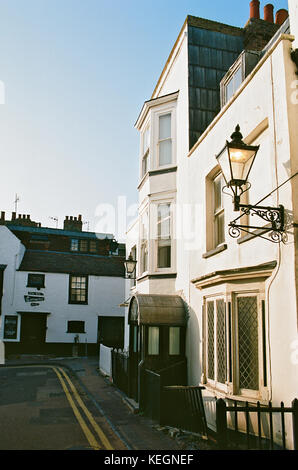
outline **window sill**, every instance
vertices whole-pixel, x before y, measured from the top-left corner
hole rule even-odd
[[[206,259],[224,251],[228,248],[228,245],[226,244],[222,244],[216,247],[216,248],[211,250],[207,252],[202,255],[203,258]]]
[[[88,303],[89,302],[68,302],[69,305],[86,305],[87,307]]]
[[[200,386],[204,386],[206,391],[213,393],[215,396],[215,398],[223,398],[227,400],[235,401],[240,402],[247,402],[253,404],[257,404],[258,402],[262,405],[268,405],[270,401],[260,397],[262,396],[257,397],[247,396],[231,394],[221,389],[215,387],[210,384],[206,383],[202,383],[204,384],[200,384]]]

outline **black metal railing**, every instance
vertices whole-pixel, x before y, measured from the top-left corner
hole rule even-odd
[[[112,366],[112,376],[113,382],[116,386],[118,388],[126,394],[128,394],[129,388],[129,370],[128,372],[129,364],[129,359],[127,354],[121,350],[112,350],[111,354]]]
[[[195,433],[199,433],[207,437],[207,425],[202,395],[202,391],[206,387],[198,386],[164,386],[162,394],[162,402],[163,406],[162,413],[162,423],[188,431]]]
[[[187,365],[186,360],[184,360],[157,371],[147,369],[143,369],[142,390],[141,394],[142,398],[140,405],[144,411],[145,415],[157,421],[161,424],[163,420],[164,409],[163,390],[164,386],[168,386],[177,384],[180,385],[186,385]]]
[[[231,448],[257,449],[259,450],[268,449],[272,450],[277,449],[287,449],[286,438],[285,414],[292,414],[294,450],[298,450],[298,399],[293,400],[291,407],[286,407],[282,401],[280,407],[272,406],[271,402],[266,406],[262,405],[258,402],[256,405],[246,402],[240,405],[235,401],[234,405],[228,406],[223,399],[216,400],[216,414],[217,440],[220,448],[224,449]],[[281,441],[277,443],[274,435],[273,414],[280,414]],[[244,415],[244,430],[239,425],[239,414]],[[266,432],[262,431],[262,420],[266,414],[266,427],[268,428]],[[228,425],[227,413],[231,413],[231,424]],[[255,421],[255,430],[253,430],[252,419]]]

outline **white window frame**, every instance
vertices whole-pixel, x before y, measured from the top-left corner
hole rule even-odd
[[[175,228],[175,198],[172,196],[165,198],[159,197],[155,199],[150,201],[150,218],[151,222],[150,241],[152,249],[152,265],[155,273],[168,273],[166,274],[174,273],[176,268],[176,251]],[[170,267],[166,267],[162,268],[158,267],[158,244],[159,240],[158,235],[158,205],[169,204],[170,206],[170,230],[171,252],[171,260]]]
[[[149,244],[150,238],[149,236],[150,230],[149,207],[147,206],[142,212],[140,215],[139,241],[139,247],[140,259],[138,264],[139,268],[139,276],[142,276],[149,272],[149,248],[150,242]],[[147,234],[147,238],[142,238],[144,237],[143,228],[144,227],[143,220],[145,218],[147,218]],[[147,250],[147,263],[146,270],[143,261],[143,254],[144,250]]]
[[[149,171],[150,167],[150,158],[151,136],[151,128],[150,123],[151,122],[147,121],[144,127],[144,129],[141,133],[141,137],[140,154],[141,158],[140,169],[140,179],[144,178]],[[148,141],[148,146],[144,149],[146,131],[147,131],[149,136]],[[144,162],[146,159],[146,171],[144,171]]]
[[[223,202],[223,194],[221,191],[221,206],[218,208],[216,208],[215,203],[215,182],[220,179],[222,183],[224,183],[224,179],[222,173],[219,173],[213,178],[212,183],[212,190],[213,212],[213,247],[216,248],[224,243],[225,243],[226,238],[225,233],[225,229],[224,230],[224,236],[223,240],[218,240],[218,232],[217,225],[219,217],[223,215],[224,219],[225,217],[225,212]],[[225,228],[225,223],[223,221],[223,227]],[[222,184],[221,187],[223,187]]]
[[[176,165],[176,102],[172,102],[162,106],[157,110],[153,114],[153,141],[155,142],[154,149],[154,169],[165,169],[170,168]],[[169,114],[171,115],[171,151],[171,162],[168,164],[160,165],[159,160],[159,142],[160,144],[159,135],[159,117]]]

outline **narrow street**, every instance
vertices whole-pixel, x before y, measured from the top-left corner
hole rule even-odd
[[[182,450],[181,446],[173,439],[156,429],[156,423],[145,417],[134,413],[124,402],[124,395],[98,372],[98,358],[64,358],[54,359],[23,356],[14,360],[7,360],[5,366],[0,367],[0,450],[108,450],[112,451],[133,450]]]
[[[42,365],[35,366],[0,368],[0,431],[1,435],[0,450],[69,450],[73,449],[110,450],[122,450],[127,449],[123,443],[110,428],[106,421],[92,404],[86,395],[81,391],[78,383],[63,367]]]

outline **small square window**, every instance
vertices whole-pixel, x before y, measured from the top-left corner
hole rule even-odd
[[[89,252],[94,253],[98,252],[97,251],[97,244],[96,240],[91,240],[89,243]]]
[[[88,241],[86,240],[80,240],[80,251],[83,252],[87,252],[88,250]]]
[[[67,333],[85,333],[85,322],[83,321],[68,321],[68,324]]]
[[[43,274],[28,274],[27,285],[27,287],[42,288],[46,287],[45,286],[45,275]]]
[[[70,246],[71,251],[75,251],[75,252],[79,251],[79,240],[75,239],[72,239],[71,242],[71,248]]]

